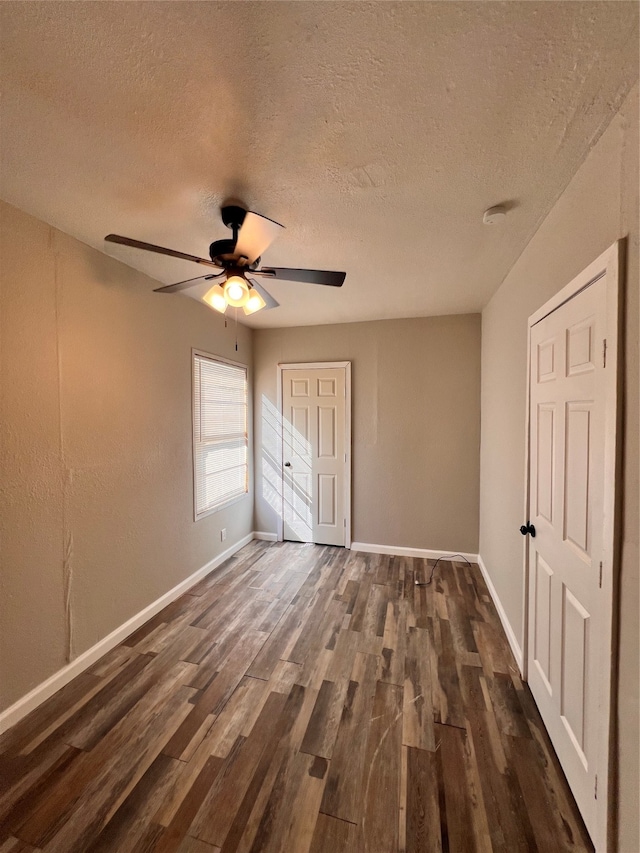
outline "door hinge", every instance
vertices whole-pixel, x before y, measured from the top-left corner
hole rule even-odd
[[[343,526],[346,530],[346,519],[347,518],[343,519]]]
[[[603,565],[603,564],[602,560],[599,565],[599,588],[602,588]]]
[[[606,367],[607,344],[607,340],[603,339],[603,354],[602,352],[603,360],[603,367]]]
[[[594,798],[597,800],[598,779],[597,774],[596,773],[595,779],[594,796]]]

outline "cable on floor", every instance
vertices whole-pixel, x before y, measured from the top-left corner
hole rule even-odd
[[[442,560],[449,561],[456,557],[460,557],[470,566],[472,565],[470,561],[462,554],[451,554],[453,555],[448,555],[437,558],[433,566],[432,566],[430,575],[428,580],[423,582],[415,581],[415,586],[426,586],[431,584],[435,570],[438,564]]]

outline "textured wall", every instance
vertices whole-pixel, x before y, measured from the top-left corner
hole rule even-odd
[[[522,637],[523,542],[519,532],[524,502],[524,460],[527,318],[617,239],[628,234],[628,253],[625,316],[626,320],[625,373],[623,550],[621,574],[619,727],[620,781],[618,799],[620,810],[620,851],[635,853],[640,849],[638,830],[638,697],[639,659],[638,442],[639,377],[638,368],[639,305],[638,238],[638,90],[636,87],[482,314],[482,418],[480,551],[517,637]]]
[[[256,529],[275,532],[277,516],[272,506],[272,470],[267,450],[273,436],[270,421],[276,401],[277,363],[347,360],[352,361],[353,443],[352,537],[354,541],[419,548],[478,552],[478,479],[480,364],[480,315],[461,315],[444,317],[382,321],[291,329],[259,330],[254,335],[255,373],[256,497]]]
[[[193,520],[191,436],[191,347],[198,348],[251,364],[251,332],[239,325],[239,353],[235,354],[233,325],[225,330],[222,318],[190,299],[152,295],[153,280],[9,206],[1,204],[1,235],[2,382],[0,416],[2,477],[0,603],[0,711],[220,553],[252,530],[252,496],[195,524]],[[222,546],[219,530],[227,527],[227,540]]]

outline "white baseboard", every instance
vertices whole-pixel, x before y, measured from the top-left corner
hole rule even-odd
[[[459,556],[463,557],[471,562],[477,562],[478,555],[473,553],[411,548],[399,546],[391,546],[357,542],[352,542],[351,546],[351,550],[363,552],[388,555],[435,559],[442,557],[455,556]]]
[[[523,672],[523,656],[522,649],[517,639],[514,631],[509,620],[486,567],[480,555],[478,555],[477,561],[486,583],[490,594],[492,598],[499,616],[510,646],[515,658],[521,673]]]
[[[272,542],[278,541],[276,533],[267,532],[259,531],[253,531],[253,538],[257,540],[262,540]]]
[[[55,673],[0,714],[0,733],[4,732],[20,720],[113,648],[164,608],[254,539],[254,534],[250,533],[234,544],[124,623],[89,649],[82,653],[67,665]]]

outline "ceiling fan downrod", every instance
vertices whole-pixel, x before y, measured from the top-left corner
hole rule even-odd
[[[221,208],[221,217],[224,225],[231,230],[233,235],[232,239],[226,239],[215,241],[209,246],[209,253],[212,261],[229,270],[233,266],[238,266],[238,258],[235,251],[240,230],[244,222],[247,211],[243,208],[237,205],[228,205]],[[246,266],[257,266],[257,258],[253,265]]]

